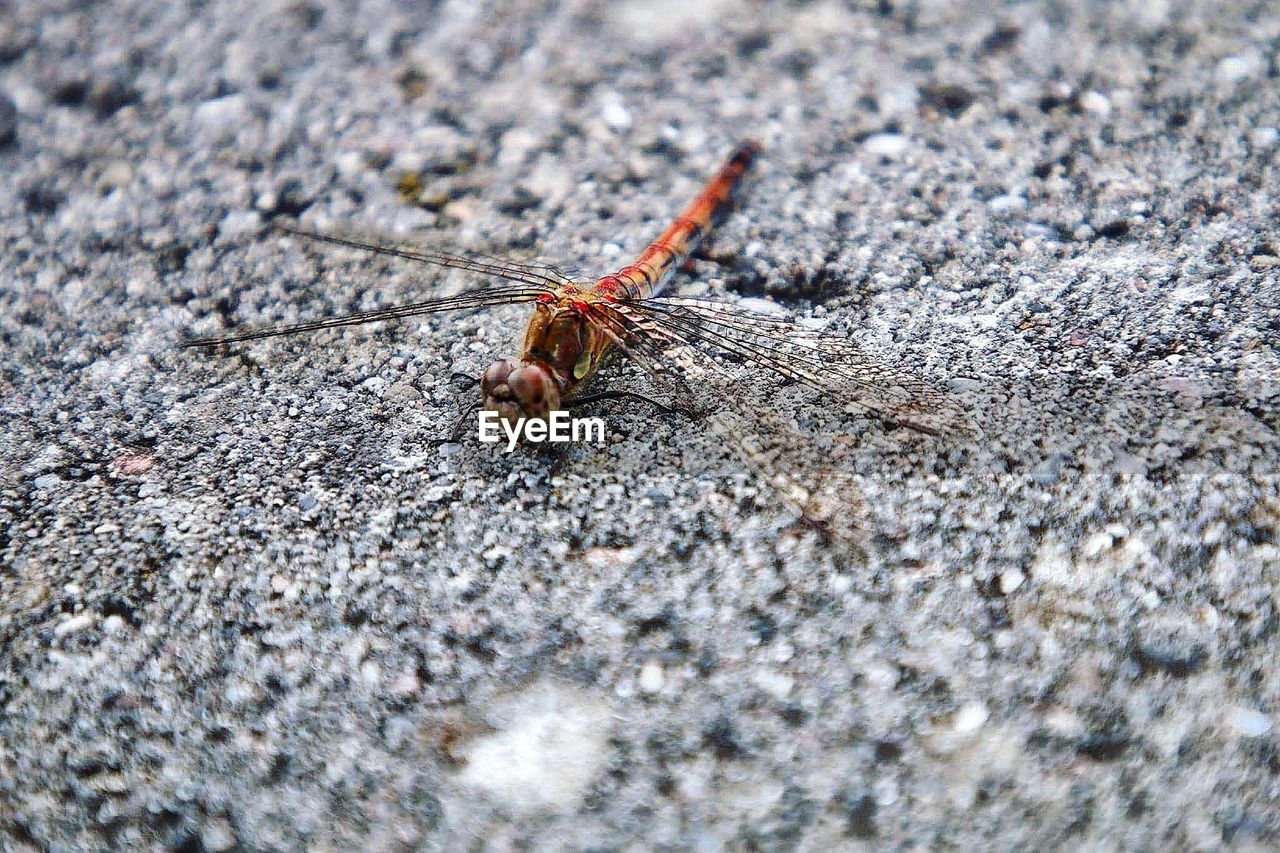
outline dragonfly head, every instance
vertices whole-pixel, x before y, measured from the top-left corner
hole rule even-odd
[[[502,420],[514,426],[520,418],[547,420],[551,411],[560,409],[559,388],[549,369],[541,363],[501,359],[492,364],[483,374],[481,380],[481,389],[484,396],[484,408],[497,413]]]

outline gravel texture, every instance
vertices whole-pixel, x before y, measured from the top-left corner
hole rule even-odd
[[[1273,3],[836,3],[429,4],[266,2],[48,4],[21,0],[0,12],[0,841],[4,850],[133,847],[288,849],[625,849],[1017,848],[1274,849],[1280,844],[1279,400],[1279,12]],[[856,485],[860,528],[846,539],[805,524],[698,424],[635,404],[603,404],[611,441],[558,454],[439,442],[476,392],[472,378],[518,336],[524,309],[459,314],[242,346],[220,355],[175,349],[184,336],[388,305],[475,281],[279,237],[273,220],[608,271],[651,240],[740,138],[764,144],[739,205],[678,284],[681,291],[772,300],[950,387],[982,421],[984,440],[935,439],[858,416],[829,459]],[[778,412],[808,423],[812,412],[783,389]],[[644,393],[644,379],[621,372],[617,386]]]

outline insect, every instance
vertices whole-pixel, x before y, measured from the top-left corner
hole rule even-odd
[[[544,419],[574,400],[611,351],[621,352],[673,396],[681,408],[700,416],[789,501],[808,516],[831,515],[831,509],[818,511],[814,499],[824,493],[837,512],[856,504],[856,493],[847,481],[823,471],[801,452],[804,443],[767,398],[752,392],[763,372],[817,391],[824,405],[854,406],[921,433],[972,435],[977,430],[959,403],[910,371],[869,355],[847,339],[817,331],[786,318],[748,311],[714,299],[662,297],[663,289],[727,205],[760,148],[750,140],[738,146],[690,205],[630,264],[591,283],[573,281],[555,268],[481,259],[460,254],[383,245],[287,227],[282,230],[304,238],[436,266],[470,271],[499,282],[463,292],[395,307],[185,342],[186,347],[209,347],[344,326],[513,303],[535,303],[519,355],[494,362],[481,376],[482,407],[507,421]]]

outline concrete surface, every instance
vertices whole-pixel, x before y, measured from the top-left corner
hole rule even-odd
[[[14,4],[0,12],[0,471],[0,845],[5,849],[746,849],[1274,849],[1280,842],[1277,386],[1278,11],[1273,3],[837,3],[419,4],[298,2]],[[247,345],[220,356],[175,349],[184,336],[392,304],[472,281],[273,236],[272,219],[607,271],[644,247],[740,137],[765,144],[741,203],[679,284],[681,292],[770,299],[950,387],[983,421],[985,440],[933,439],[854,415],[827,456],[861,492],[859,534],[842,540],[805,524],[698,425],[633,404],[603,404],[611,441],[561,456],[437,442],[477,390],[466,378],[509,349],[526,312],[515,307]],[[828,416],[781,390],[777,411],[806,428]]]

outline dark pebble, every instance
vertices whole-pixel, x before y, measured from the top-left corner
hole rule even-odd
[[[16,141],[17,135],[17,108],[8,96],[0,93],[0,146],[8,145]]]
[[[837,803],[845,815],[845,834],[853,837],[867,839],[875,837],[877,833],[876,818],[877,808],[875,800],[870,794],[860,792],[846,791],[838,795]]]
[[[919,91],[923,102],[940,112],[954,117],[963,113],[973,102],[975,95],[963,87],[955,84],[936,84],[920,86]]]
[[[103,118],[110,116],[122,108],[136,102],[140,96],[137,91],[120,80],[115,78],[95,84],[91,89],[88,95],[88,102],[98,117]]]

